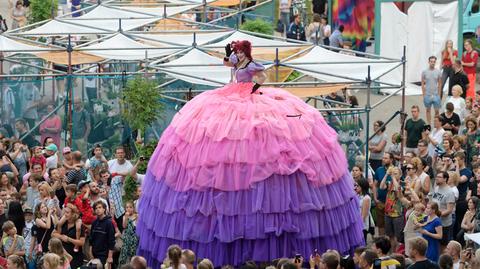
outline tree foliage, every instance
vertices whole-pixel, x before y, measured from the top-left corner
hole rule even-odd
[[[257,18],[258,19],[252,20],[248,20],[244,23],[241,25],[240,29],[243,30],[251,32],[260,33],[268,35],[273,35],[274,31],[273,27],[271,23]]]
[[[58,0],[30,0],[30,11],[31,11],[28,19],[30,23],[34,23],[53,18],[52,17],[52,12],[54,17],[55,16],[57,12],[58,8]]]
[[[123,106],[122,117],[129,125],[134,130],[140,130],[143,134],[149,125],[150,125],[158,119],[163,109],[163,105],[160,101],[161,97],[161,93],[156,84],[155,81],[139,76],[138,76],[133,79],[129,80],[122,93],[122,102]]]

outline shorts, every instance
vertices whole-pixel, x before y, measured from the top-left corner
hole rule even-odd
[[[446,246],[449,242],[451,239],[451,232],[453,225],[449,225],[451,226],[443,227],[442,228],[443,234],[442,238],[440,242],[441,245]]]
[[[404,228],[404,220],[402,216],[397,217],[393,217],[385,216],[385,234],[390,237],[391,237],[395,236],[398,242],[399,241],[403,239],[402,233]]]
[[[384,203],[380,202],[375,205],[375,211],[376,217],[375,222],[377,227],[380,228],[384,228],[385,226],[385,212],[384,214],[385,207]]]
[[[433,104],[434,109],[440,109],[441,107],[441,100],[439,96],[437,95],[433,95],[435,96],[424,96],[423,100],[424,104],[424,105],[427,109],[431,107]]]

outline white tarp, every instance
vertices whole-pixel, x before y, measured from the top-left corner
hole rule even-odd
[[[276,47],[274,46],[296,45],[300,46],[304,44],[293,43],[284,41],[264,38],[251,35],[238,31],[237,31],[225,39],[221,41],[217,42],[213,44],[207,45],[204,47],[223,47],[227,44],[233,42],[233,41],[246,40],[250,41],[252,45],[252,47],[259,46],[263,46]]]
[[[136,12],[132,12],[126,9],[124,9],[114,8],[102,5],[99,5],[92,9],[88,12],[79,17],[81,19],[96,19],[119,18],[150,18],[155,17],[152,15],[143,14]]]
[[[193,42],[193,33],[171,34],[150,34],[135,34],[135,36],[149,40],[153,40],[162,42],[164,41],[169,43],[176,44],[184,46],[191,46]],[[216,32],[206,33],[198,32],[195,34],[195,38],[197,45],[203,45],[209,42],[219,39],[232,33],[232,30],[227,32]]]
[[[465,239],[470,240],[476,243],[476,244],[480,244],[480,233],[474,233],[468,234],[470,233],[465,233]]]
[[[299,71],[308,75],[327,82],[339,82],[348,81],[348,79],[365,80],[368,73],[368,66],[371,66],[371,78],[375,79],[394,67],[400,62],[384,63],[378,62],[384,60],[371,59],[338,53],[318,46],[315,46],[314,48],[304,55],[298,58],[284,62],[300,68],[307,69],[309,71],[299,70]],[[378,79],[383,82],[400,85],[401,81],[399,80],[387,80],[383,78]],[[407,89],[407,94],[414,94]],[[321,64],[310,64],[313,62],[317,62]],[[341,62],[349,62],[347,63],[339,63]],[[333,62],[330,64],[327,62]]]
[[[44,35],[57,35],[80,34],[99,34],[103,33],[116,32],[119,28],[121,20],[121,24],[122,30],[127,31],[132,30],[156,21],[160,19],[157,18],[150,18],[146,19],[105,19],[77,20],[73,19],[57,20],[52,20],[40,26],[28,31],[22,32],[22,34],[27,35],[39,34]]]
[[[151,49],[155,47],[148,45],[144,44],[136,41],[124,35],[125,34],[118,33],[107,39],[99,43],[80,48],[79,50],[82,50],[88,53],[104,58],[108,59],[123,60],[144,60],[146,56],[150,59],[151,58],[155,58],[167,55],[179,51],[174,49]]]
[[[231,69],[222,65],[224,60],[213,56],[212,56],[197,49],[193,49],[183,56],[167,63],[156,65],[161,68],[172,77],[195,84],[214,86],[220,86],[229,83],[231,79]],[[191,65],[193,64],[198,66],[177,66],[180,65]],[[183,74],[189,74],[187,75],[181,75]]]
[[[392,3],[382,3],[381,6],[381,26],[381,42],[380,55],[388,57],[401,58],[403,55],[403,46],[407,46],[407,67],[406,78],[407,82],[416,82],[420,81],[421,72],[428,67],[428,56],[435,55],[440,60],[441,52],[444,47],[445,42],[449,39],[453,41],[455,47],[457,47],[458,23],[458,4],[456,1],[448,3],[433,3],[429,1],[415,2],[408,8],[408,16],[402,12]],[[440,61],[438,60],[436,65],[440,66]]]
[[[95,27],[115,32],[119,29],[119,25],[121,20],[121,27],[123,31],[133,30],[142,26],[158,21],[161,18],[149,18],[145,19],[107,19],[103,20],[99,19],[85,20],[74,20],[76,19],[64,20],[67,21],[71,21],[77,24],[80,24],[89,27]]]
[[[150,14],[154,16],[160,17],[164,15],[165,10],[163,6],[157,7],[149,7],[127,6],[119,6],[119,8],[126,10],[135,12],[139,14],[141,13],[146,14]],[[167,6],[166,9],[166,14],[167,16],[171,16],[187,11],[196,7],[198,7],[198,5],[184,5],[180,6]]]
[[[97,29],[93,29],[89,27],[78,25],[73,24],[58,20],[52,20],[40,26],[30,30],[21,33],[27,35],[66,35],[70,33],[73,34],[84,34],[105,33],[109,33],[105,30]]]
[[[7,56],[12,55],[16,53],[29,53],[49,51],[51,49],[43,47],[39,47],[31,45],[14,40],[2,35],[0,35],[0,51],[4,53]],[[9,51],[7,52],[4,51]]]

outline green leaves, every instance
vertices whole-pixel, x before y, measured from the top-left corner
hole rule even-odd
[[[29,23],[33,23],[53,18],[57,13],[58,7],[58,0],[30,0],[30,8]]]
[[[134,130],[138,129],[143,133],[145,133],[146,128],[158,119],[164,107],[160,101],[161,95],[160,89],[158,89],[155,81],[137,75],[135,78],[128,81],[127,84],[122,93],[122,98],[121,102],[123,105],[122,117],[130,126]]]
[[[248,20],[243,24],[241,25],[240,29],[246,31],[260,33],[269,35],[273,35],[274,31],[272,24],[263,20],[256,18],[258,19],[252,20]]]

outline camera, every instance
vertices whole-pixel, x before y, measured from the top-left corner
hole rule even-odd
[[[423,131],[428,131],[426,130],[431,131],[431,125],[424,125],[423,127]]]
[[[300,263],[301,261],[302,255],[300,254],[296,254],[295,257],[294,262],[296,263]]]
[[[144,156],[140,156],[139,159],[141,161],[145,161],[146,158]]]

